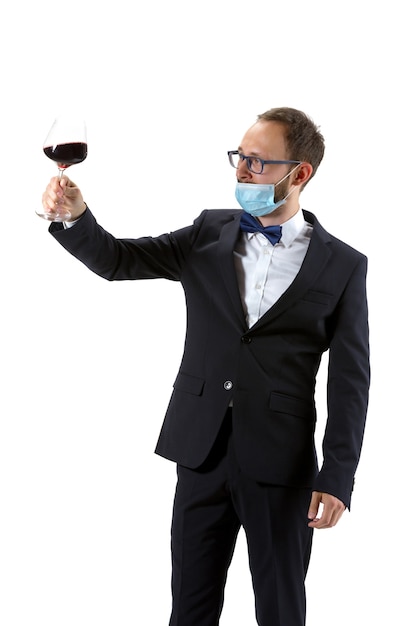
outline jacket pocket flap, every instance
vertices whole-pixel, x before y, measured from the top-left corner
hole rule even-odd
[[[315,420],[315,408],[313,403],[295,397],[282,394],[273,391],[270,396],[270,402],[269,406],[271,410],[311,420]]]
[[[178,390],[196,395],[201,395],[205,383],[204,379],[196,377],[180,372],[177,377],[174,383],[174,389]]]

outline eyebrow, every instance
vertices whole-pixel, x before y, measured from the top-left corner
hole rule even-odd
[[[253,152],[249,155],[246,156],[253,156],[257,157],[262,158],[259,153],[255,152]],[[239,151],[243,153],[243,150],[241,146],[240,146],[236,149]]]

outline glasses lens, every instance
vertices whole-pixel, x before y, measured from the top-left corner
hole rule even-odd
[[[230,163],[234,168],[238,168],[242,161],[245,160],[247,168],[252,172],[256,174],[262,173],[263,169],[263,164],[262,160],[256,157],[249,157],[236,152],[232,152],[228,154]]]
[[[238,153],[230,152],[229,155],[229,160],[232,167],[237,168],[239,164],[240,160],[239,154]]]
[[[248,169],[252,172],[256,174],[258,174],[262,173],[263,167],[263,163],[261,159],[254,157],[249,157],[251,158],[247,158],[247,163]]]

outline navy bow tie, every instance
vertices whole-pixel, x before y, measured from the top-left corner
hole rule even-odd
[[[243,211],[241,218],[240,225],[242,231],[247,232],[259,232],[266,236],[273,245],[274,245],[280,241],[282,234],[282,227],[278,225],[264,227],[256,218],[249,214]]]

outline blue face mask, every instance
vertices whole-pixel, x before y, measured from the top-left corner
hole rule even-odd
[[[284,204],[289,196],[295,189],[291,190],[284,198],[277,202],[274,201],[275,191],[275,187],[285,180],[299,165],[298,165],[285,176],[275,184],[237,183],[235,193],[235,197],[244,211],[256,217],[260,217],[269,214]]]

